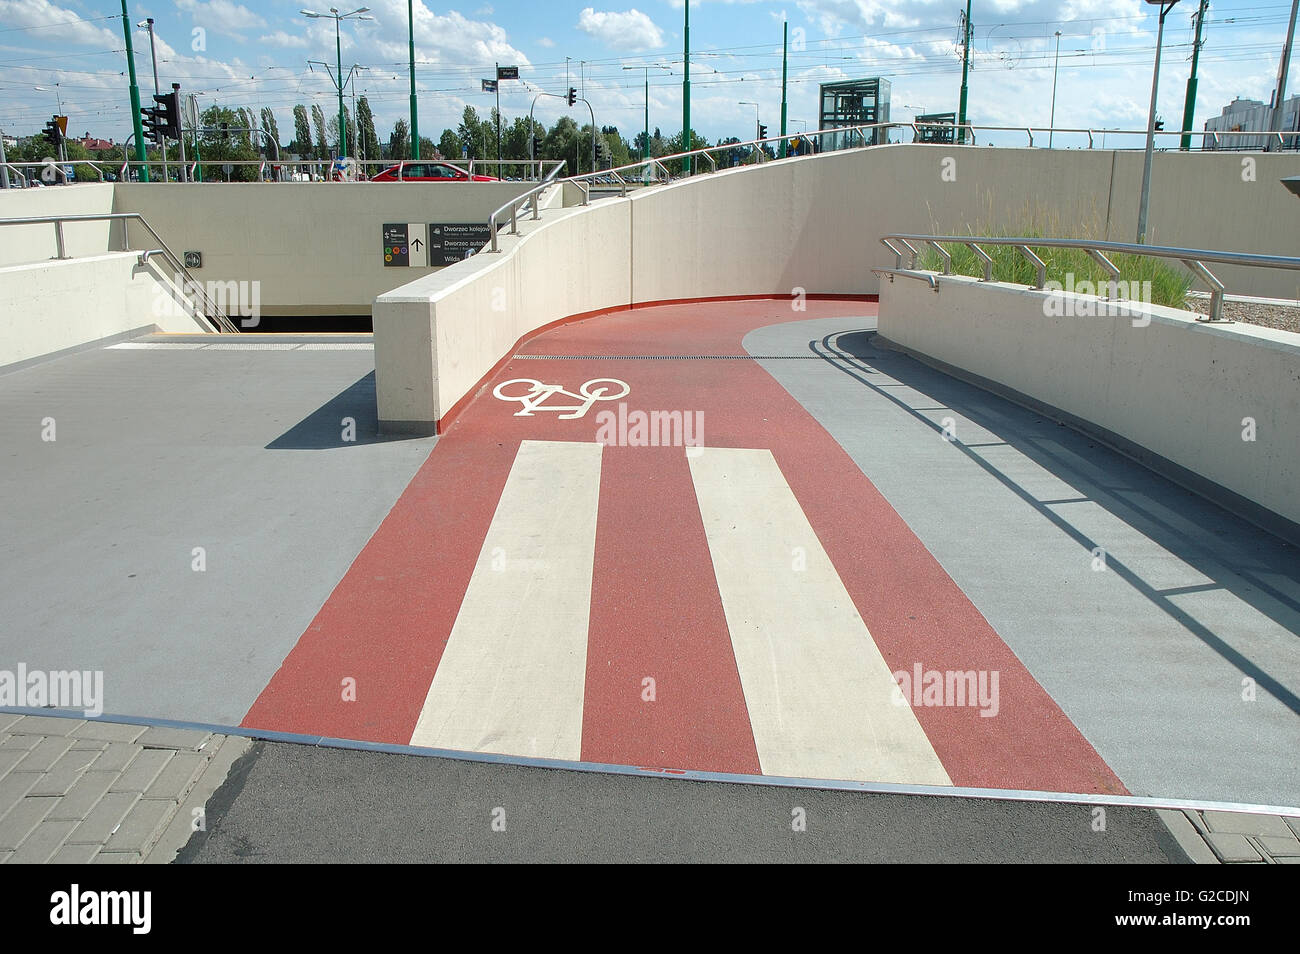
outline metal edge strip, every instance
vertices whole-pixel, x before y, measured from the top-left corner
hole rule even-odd
[[[110,714],[92,718],[75,711],[36,708],[0,707],[0,713],[197,730],[258,740],[332,748],[445,759],[530,768],[540,768],[639,777],[848,792],[1104,806],[1185,811],[1216,811],[1300,817],[1300,807],[1146,796],[1051,792],[1045,791],[819,779],[717,772],[539,758],[422,747],[178,720]]]

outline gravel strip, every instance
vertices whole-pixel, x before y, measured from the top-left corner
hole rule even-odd
[[[1225,301],[1223,305],[1223,316],[1231,320],[1248,323],[1279,330],[1300,334],[1300,308],[1248,302]],[[1186,309],[1202,314],[1209,314],[1209,299],[1193,297],[1188,299]]]

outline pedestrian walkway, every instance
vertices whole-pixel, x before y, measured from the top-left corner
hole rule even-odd
[[[0,863],[167,863],[186,843],[193,832],[207,825],[205,802],[224,780],[231,764],[247,748],[249,740],[186,729],[0,713]]]

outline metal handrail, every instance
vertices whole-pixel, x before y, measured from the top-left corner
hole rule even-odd
[[[491,252],[499,252],[497,217],[509,209],[510,214],[510,234],[518,234],[517,223],[517,212],[532,199],[532,219],[539,219],[539,194],[554,184],[556,177],[566,166],[566,162],[562,160],[546,177],[541,183],[497,209],[491,215],[488,222],[491,235]]]
[[[142,256],[141,264],[145,264],[151,255],[161,254],[178,275],[184,276],[185,288],[195,288],[202,297],[205,319],[213,322],[221,333],[240,333],[238,328],[207,293],[202,284],[195,280],[181,261],[140,213],[78,214],[51,216],[0,218],[0,226],[53,224],[55,228],[57,260],[66,260],[72,258],[66,252],[63,228],[64,222],[123,221],[122,235],[123,251],[131,251],[128,232],[125,223],[131,220],[137,221],[158,244],[158,248],[150,250]]]
[[[1084,250],[1116,280],[1121,272],[1110,260],[1107,254],[1131,254],[1179,261],[1211,288],[1210,311],[1207,321],[1221,321],[1226,286],[1206,267],[1206,263],[1300,270],[1300,257],[1296,257],[1087,240],[1023,237],[952,236],[894,233],[883,236],[880,241],[896,258],[896,269],[903,269],[904,252],[895,242],[904,247],[910,255],[909,269],[915,270],[919,251],[914,243],[928,245],[938,250],[944,262],[943,274],[950,274],[951,256],[940,247],[944,244],[964,245],[975,252],[982,262],[984,281],[992,281],[993,260],[981,246],[1009,246],[1017,248],[1035,267],[1037,282],[1032,288],[1041,289],[1046,285],[1046,264],[1033,252],[1033,248],[1063,248]],[[916,277],[925,277],[937,291],[937,282],[930,271],[920,271]]]

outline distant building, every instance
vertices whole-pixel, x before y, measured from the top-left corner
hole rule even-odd
[[[94,138],[87,132],[80,139],[74,140],[90,152],[105,152],[114,148],[115,144],[112,139],[105,140]]]
[[[1205,132],[1269,132],[1273,111],[1269,105],[1259,100],[1244,99],[1239,97],[1223,108],[1221,115],[1208,120],[1205,125]],[[1237,150],[1262,150],[1269,141],[1268,135],[1254,136],[1234,136],[1220,137],[1217,143],[1213,137],[1205,136],[1204,149]],[[1284,101],[1280,131],[1300,131],[1300,94]],[[1300,137],[1284,137],[1284,149],[1300,149]]]

